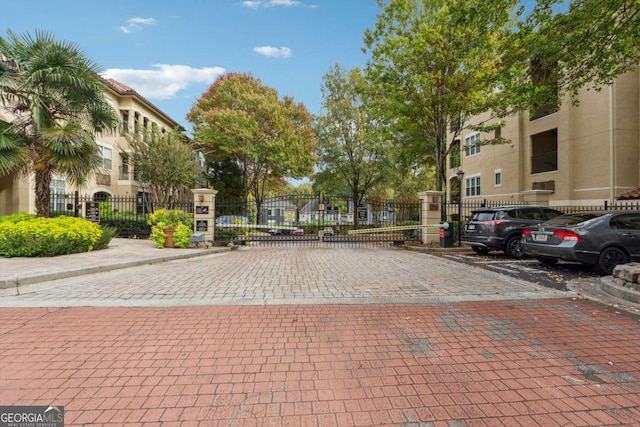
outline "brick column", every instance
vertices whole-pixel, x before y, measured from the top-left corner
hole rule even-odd
[[[439,228],[427,227],[427,226],[439,224],[441,220],[441,209],[442,191],[426,191],[418,193],[421,203],[421,237],[421,243],[426,244],[435,243],[439,242]]]
[[[193,228],[194,233],[205,235],[205,241],[212,242],[214,241],[215,219],[215,201],[217,190],[202,188],[197,189],[192,189],[194,196],[194,210],[193,214],[194,230]]]

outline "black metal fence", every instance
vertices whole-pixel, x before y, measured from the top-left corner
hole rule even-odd
[[[348,197],[337,195],[292,194],[267,197],[263,200],[244,203],[242,199],[216,199],[216,241],[225,238],[238,238],[260,244],[293,242],[300,243],[339,243],[396,244],[400,241],[417,240],[419,235],[411,230],[395,230],[394,227],[416,225],[420,224],[420,203],[394,200],[367,200],[358,204]],[[355,229],[370,229],[375,232],[355,236],[348,232]]]
[[[386,243],[419,239],[419,234],[411,230],[393,229],[420,224],[421,203],[384,199],[370,199],[358,204],[347,196],[329,195],[294,194],[267,197],[260,202],[252,201],[246,203],[240,198],[216,200],[215,214],[216,222],[216,240],[227,241],[235,239],[258,242],[310,241],[345,242],[350,241],[369,242],[378,241]],[[99,197],[89,195],[52,193],[50,203],[51,215],[87,216],[88,206],[99,204],[100,223],[117,228],[119,237],[135,237],[146,238],[151,234],[147,222],[149,214],[160,208],[179,209],[193,214],[193,202],[172,202],[170,206],[154,206],[150,199],[142,193],[132,196]],[[489,207],[522,205],[528,203],[509,201],[464,201],[460,204],[456,202],[443,203],[442,219],[455,225],[468,220],[474,210]],[[552,206],[566,213],[592,210],[640,210],[640,200],[621,201],[611,204],[604,200],[600,205],[580,206]],[[355,230],[370,229],[375,232],[354,236],[348,232]],[[239,217],[240,221],[231,227],[224,219]]]
[[[150,226],[146,223],[150,213],[162,208],[173,209],[179,209],[189,213],[193,213],[193,202],[172,202],[167,206],[158,206],[153,203],[150,198],[142,194],[135,196],[116,196],[106,197],[86,195],[81,195],[77,193],[66,194],[58,193],[50,193],[50,216],[62,215],[84,217],[92,215],[98,215],[100,224],[115,227],[119,237],[125,237],[148,238],[151,232]]]
[[[443,220],[457,220],[459,208],[461,212],[463,221],[469,220],[472,212],[479,209],[486,208],[504,206],[516,206],[530,204],[525,202],[501,201],[485,201],[473,201],[471,202],[463,201],[460,206],[457,202],[448,202],[444,204],[443,215]],[[640,210],[640,200],[633,200],[631,201],[621,201],[611,204],[607,201],[603,201],[602,204],[592,205],[555,205],[550,207],[566,213],[581,212],[595,210]]]

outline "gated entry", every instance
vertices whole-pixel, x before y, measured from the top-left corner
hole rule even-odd
[[[420,235],[417,231],[420,223],[420,202],[384,199],[374,200],[370,199],[356,204],[349,197],[332,195],[286,195],[267,197],[259,203],[253,202],[245,204],[239,199],[230,200],[216,199],[216,226],[215,239],[218,244],[231,240],[241,244],[260,245],[292,244],[305,245],[313,245],[321,243],[371,245],[397,245],[407,241],[419,240]],[[366,234],[353,233],[353,230],[369,230]]]

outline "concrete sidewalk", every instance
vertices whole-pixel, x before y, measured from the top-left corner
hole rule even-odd
[[[53,257],[35,258],[0,258],[0,290],[53,280],[143,265],[166,262],[172,260],[208,255],[218,252],[229,251],[228,247],[199,248],[181,249],[172,248],[158,249],[152,240],[142,240],[117,238],[112,240],[107,249],[98,251]]]

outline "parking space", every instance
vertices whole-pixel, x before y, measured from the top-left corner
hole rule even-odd
[[[547,266],[532,258],[516,259],[509,258],[500,252],[491,252],[485,255],[470,253],[440,253],[441,257],[475,267],[502,274],[511,277],[532,282],[545,287],[561,290],[567,290],[567,282],[575,280],[592,279],[597,280],[600,276],[587,266],[578,263],[560,262],[554,266]]]

